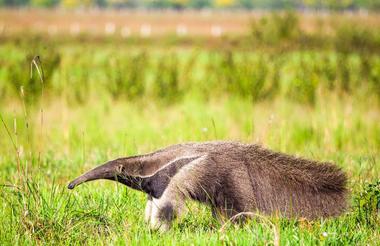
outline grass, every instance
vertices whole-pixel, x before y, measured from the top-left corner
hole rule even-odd
[[[222,231],[223,222],[215,221],[207,207],[189,202],[190,212],[182,221],[176,222],[173,229],[167,234],[151,233],[143,220],[145,198],[143,194],[109,181],[98,181],[84,185],[73,191],[66,190],[66,186],[71,179],[100,163],[116,157],[148,152],[167,145],[187,141],[203,141],[217,139],[233,139],[248,142],[258,142],[273,149],[321,160],[332,160],[349,174],[349,187],[353,192],[350,210],[340,218],[312,221],[297,221],[278,218],[268,218],[279,232],[280,244],[372,244],[380,238],[376,213],[370,215],[369,221],[361,220],[355,200],[363,190],[365,182],[375,182],[380,175],[379,154],[380,141],[379,108],[370,108],[371,102],[357,101],[350,97],[342,99],[335,95],[327,96],[314,107],[304,106],[282,99],[253,105],[248,99],[228,98],[207,102],[189,99],[170,106],[160,105],[150,102],[91,101],[78,107],[69,107],[64,101],[51,103],[44,106],[44,125],[42,139],[39,130],[39,110],[28,115],[30,123],[29,130],[23,127],[22,111],[18,112],[18,107],[8,108],[3,115],[19,150],[24,173],[18,173],[14,151],[5,131],[1,130],[1,207],[0,240],[5,244],[15,243],[22,244],[109,244],[155,245],[162,244],[235,244],[244,245],[273,243],[274,231],[269,223],[258,218],[240,226],[229,225]],[[11,126],[14,117],[17,123],[17,137]],[[26,136],[27,130],[31,135],[28,143]]]

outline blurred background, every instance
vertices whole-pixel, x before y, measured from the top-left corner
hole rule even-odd
[[[133,101],[144,97],[167,102],[177,101],[189,95],[208,99],[222,96],[233,96],[250,99],[252,103],[284,96],[292,100],[312,105],[323,92],[337,92],[347,94],[363,93],[378,98],[379,94],[379,78],[380,20],[376,10],[380,9],[380,2],[367,0],[326,1],[276,0],[267,1],[253,0],[148,0],[144,1],[130,0],[88,0],[84,1],[66,0],[4,0],[0,2],[1,78],[1,101],[5,103],[20,95],[21,87],[29,104],[36,104],[40,98],[44,86],[44,97],[51,99],[63,97],[73,103],[84,103],[93,96],[123,101]],[[44,73],[43,84],[38,76],[30,76],[32,58],[39,55]]]
[[[9,126],[16,126],[21,142],[27,116],[30,132],[36,124],[46,123],[42,127],[49,136],[55,126],[63,135],[57,135],[57,142],[65,138],[67,149],[73,148],[91,127],[84,125],[71,126],[75,110],[84,110],[83,119],[76,119],[83,124],[102,124],[93,128],[99,131],[128,134],[144,142],[158,141],[171,142],[220,138],[238,139],[271,143],[267,121],[279,124],[297,117],[308,123],[301,122],[292,125],[300,139],[301,148],[312,138],[330,141],[323,128],[335,121],[323,118],[324,127],[314,126],[307,114],[322,116],[315,111],[319,109],[338,110],[340,114],[357,112],[361,114],[351,127],[366,126],[378,119],[380,96],[380,34],[379,1],[363,0],[330,1],[272,0],[159,0],[155,1],[91,0],[82,1],[68,0],[1,0],[0,5],[0,101],[3,115]],[[177,130],[177,120],[184,124],[190,122],[181,110],[189,111],[188,117],[193,118],[192,130]],[[134,135],[137,129],[129,130],[133,117],[147,125],[141,129],[144,133]],[[118,110],[126,109],[123,115],[115,115],[113,120],[121,122],[112,128],[107,115]],[[366,140],[379,147],[379,126],[375,125],[373,139]],[[111,146],[115,145],[114,135],[100,138]],[[176,139],[165,139],[165,129],[175,133]],[[338,129],[348,127],[338,116],[336,122]],[[164,140],[148,134],[149,129],[155,129]],[[0,144],[10,146],[7,138],[2,138]],[[214,115],[209,112],[213,107],[221,112]],[[163,118],[171,117],[165,120],[151,114],[152,110]],[[144,112],[153,117],[148,120],[142,116]],[[253,110],[263,110],[258,116]],[[128,104],[134,111],[126,110]],[[88,144],[98,143],[90,139]],[[365,113],[372,115],[366,120]],[[32,145],[22,144],[26,149]],[[287,106],[291,113],[282,108]],[[194,130],[201,135],[193,135]]]
[[[376,206],[371,199],[376,194],[380,198],[377,186],[365,186],[366,182],[374,184],[380,175],[380,0],[184,0],[0,0],[0,183],[21,189],[1,188],[1,217],[5,222],[0,224],[0,240],[11,242],[16,236],[23,242],[42,242],[51,240],[81,243],[85,234],[95,242],[106,239],[109,233],[125,239],[124,232],[139,232],[144,226],[140,222],[126,226],[128,220],[136,222],[145,198],[139,193],[119,197],[115,185],[106,182],[90,186],[96,193],[82,190],[87,196],[74,202],[65,189],[68,181],[98,164],[116,157],[145,153],[174,143],[222,139],[261,144],[272,149],[319,160],[332,161],[347,171],[358,209],[367,206],[366,214],[348,217],[349,222],[341,220],[342,225],[328,228],[343,228],[347,225],[355,226],[357,221],[372,221]],[[378,235],[369,226],[349,230],[360,234],[350,237],[338,230],[334,235],[344,244],[372,243]],[[209,238],[207,230],[203,235],[183,234],[182,243],[197,238],[206,243]],[[313,238],[292,229],[280,240],[294,240],[293,232],[306,241]],[[123,211],[107,209],[112,202],[119,204]],[[200,219],[187,224],[206,223],[210,220]],[[240,234],[243,241],[253,233]],[[314,231],[316,240],[320,238],[318,231]],[[272,237],[269,231],[264,238]]]
[[[68,0],[2,0],[0,5],[0,101],[3,124],[0,141],[1,149],[9,155],[17,145],[18,152],[31,155],[59,148],[56,153],[77,155],[80,146],[82,156],[93,153],[93,149],[116,156],[150,150],[156,147],[178,142],[220,139],[228,139],[262,143],[283,151],[300,152],[320,150],[324,153],[340,151],[359,151],[358,146],[377,151],[380,146],[379,108],[380,98],[380,35],[379,1],[361,0],[330,1],[272,0],[159,0],[155,1],[91,0],[82,1]]]

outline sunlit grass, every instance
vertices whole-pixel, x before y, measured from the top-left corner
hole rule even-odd
[[[67,183],[84,171],[111,158],[148,152],[172,144],[188,141],[204,141],[216,139],[225,139],[260,143],[270,148],[319,160],[331,160],[348,172],[350,189],[357,195],[365,181],[374,182],[379,176],[380,120],[379,108],[368,107],[371,102],[357,102],[353,97],[341,98],[325,95],[324,100],[318,101],[315,107],[303,106],[283,99],[253,105],[249,100],[227,98],[205,102],[189,99],[170,106],[152,102],[142,102],[128,103],[109,100],[91,101],[81,106],[69,107],[65,101],[53,101],[44,106],[44,124],[41,138],[38,109],[31,109],[29,116],[30,126],[26,130],[22,111],[13,105],[2,112],[14,138],[13,118],[17,118],[17,147],[20,151],[24,174],[17,171],[15,152],[5,131],[1,128],[1,187],[1,209],[0,240],[5,243],[16,242],[23,244],[57,243],[74,244],[120,243],[157,245],[177,243],[182,244],[234,244],[245,245],[274,243],[273,228],[259,218],[253,219],[245,225],[227,225],[226,230],[220,231],[223,222],[215,221],[207,207],[191,202],[189,214],[175,224],[173,229],[166,234],[151,232],[143,220],[145,197],[142,193],[131,190],[110,181],[98,181],[84,185],[73,191],[66,190]],[[336,219],[310,221],[296,221],[274,218],[269,219],[278,228],[281,244],[316,244],[320,243],[367,244],[379,238],[378,225],[368,224],[358,219],[356,207],[352,206],[346,215]],[[27,140],[28,130],[32,139]]]

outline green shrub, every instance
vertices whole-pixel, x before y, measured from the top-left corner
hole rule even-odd
[[[160,99],[167,101],[174,101],[181,97],[182,91],[180,87],[179,74],[180,73],[179,60],[176,54],[170,54],[168,55],[162,55],[159,59],[156,65],[154,73],[153,90],[153,94]]]
[[[357,218],[358,222],[363,223],[370,225],[375,225],[380,222],[380,179],[375,182],[371,183],[366,183],[363,188],[361,192],[355,197],[355,204],[357,211]]]
[[[134,55],[130,55],[118,57],[112,57],[107,65],[105,69],[109,79],[107,87],[111,94],[114,98],[118,98],[123,95],[128,99],[132,99],[140,97],[144,94],[146,81],[145,80],[147,69],[147,63],[149,63],[148,56],[143,52]]]
[[[298,38],[300,34],[299,21],[298,16],[292,12],[288,12],[281,14],[275,12],[270,15],[262,17],[258,22],[253,22],[251,25],[251,34],[253,37],[254,41],[265,44],[274,45],[278,44],[281,42],[294,40]]]

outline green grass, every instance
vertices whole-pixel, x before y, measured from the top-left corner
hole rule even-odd
[[[72,244],[187,245],[263,245],[279,243],[283,245],[377,245],[380,240],[380,123],[380,56],[374,51],[378,50],[378,32],[344,28],[338,36],[326,41],[323,36],[315,36],[323,45],[309,46],[299,31],[291,33],[292,20],[290,15],[289,20],[280,25],[282,18],[251,26],[254,39],[243,40],[250,48],[231,45],[228,40],[220,39],[221,46],[203,48],[202,44],[185,46],[138,45],[100,41],[89,44],[86,40],[56,41],[24,37],[4,39],[0,51],[0,245]],[[146,199],[145,195],[110,181],[98,181],[85,184],[71,191],[66,188],[68,182],[82,173],[110,159],[149,152],[173,144],[190,141],[206,141],[215,139],[258,143],[275,150],[318,160],[331,161],[342,167],[349,177],[350,206],[346,213],[337,218],[312,221],[257,216],[243,225],[235,225],[212,219],[209,207],[193,202],[188,203],[189,213],[181,220],[175,222],[173,228],[165,234],[150,231],[143,218]],[[41,56],[45,77],[42,84],[36,72],[30,77],[30,62],[36,54]]]
[[[26,118],[29,124],[26,129],[22,108],[16,103],[2,110],[2,114],[20,153],[21,164],[25,174],[18,173],[16,156],[9,137],[2,125],[0,143],[0,195],[0,241],[4,244],[110,244],[152,245],[175,244],[180,245],[197,244],[217,245],[224,244],[251,245],[273,244],[275,230],[281,245],[306,244],[342,244],[359,245],[376,244],[380,238],[378,216],[376,210],[368,214],[361,213],[356,199],[360,199],[362,205],[369,202],[359,194],[365,190],[365,183],[378,181],[380,170],[379,160],[380,138],[380,111],[369,101],[359,101],[352,97],[339,97],[333,94],[324,97],[311,107],[280,99],[253,105],[249,99],[223,98],[206,102],[189,98],[171,106],[148,102],[126,102],[94,99],[80,106],[71,107],[63,100],[44,102],[42,132],[38,107],[30,109]],[[275,218],[264,219],[256,218],[243,225],[228,225],[222,230],[223,223],[212,218],[209,208],[193,202],[189,203],[189,214],[174,224],[174,228],[164,234],[150,231],[143,220],[146,197],[141,193],[110,181],[98,181],[86,184],[72,191],[65,189],[68,182],[83,172],[109,159],[127,155],[144,153],[171,144],[188,141],[205,141],[214,139],[232,139],[247,142],[258,142],[273,149],[320,160],[332,160],[348,172],[350,189],[353,193],[348,212],[339,218],[313,221],[298,221]]]
[[[192,48],[184,49],[176,47],[166,48],[158,47],[143,48],[121,44],[118,48],[110,44],[67,44],[58,46],[52,43],[48,45],[38,44],[32,49],[28,46],[8,43],[0,48],[0,104],[12,101],[20,95],[20,87],[24,88],[26,104],[38,104],[41,94],[42,85],[36,73],[31,77],[29,72],[31,60],[36,54],[40,54],[45,73],[44,90],[44,99],[62,97],[72,105],[84,103],[93,97],[132,101],[141,100],[153,100],[165,103],[179,102],[186,97],[203,99],[218,98],[225,95],[246,98],[254,102],[272,99],[276,97],[285,97],[297,102],[313,105],[318,97],[330,92],[360,96],[364,98],[373,97],[378,99],[377,107],[380,103],[380,56],[376,53],[343,53],[337,50],[306,50],[272,51],[259,50],[241,51],[232,49],[212,50]]]

